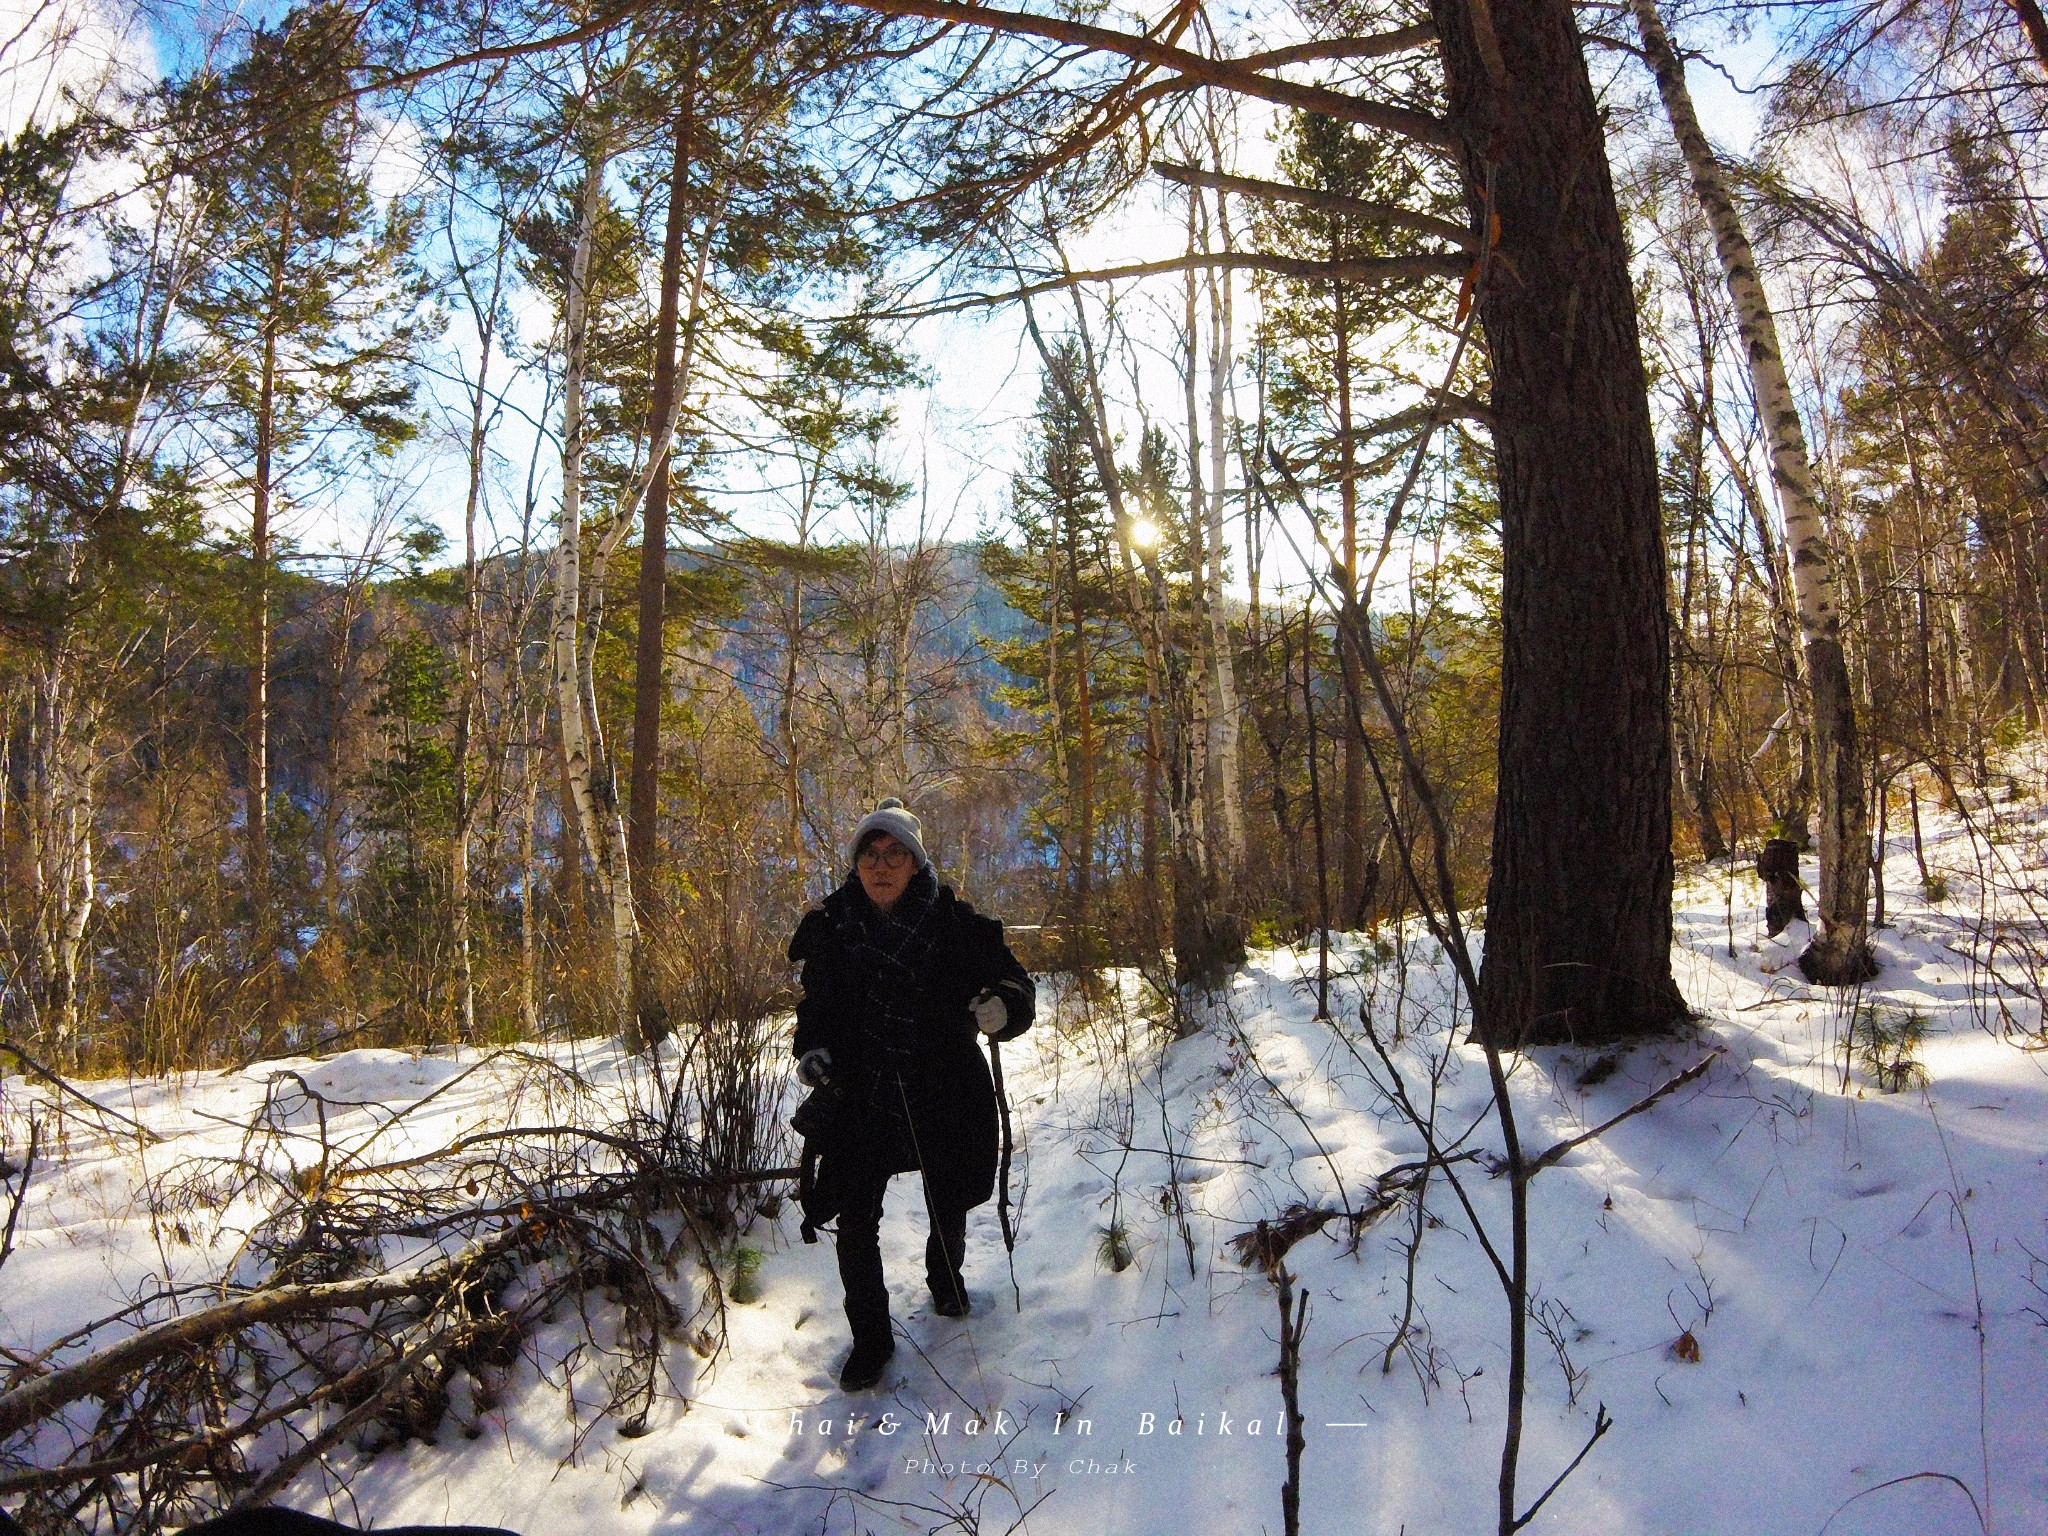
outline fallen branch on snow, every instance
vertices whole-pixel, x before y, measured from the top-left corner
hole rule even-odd
[[[1578,1147],[1596,1138],[1634,1116],[1646,1111],[1662,1099],[1703,1075],[1726,1050],[1718,1045],[1703,1059],[1655,1089],[1645,1097],[1613,1117],[1578,1135],[1557,1143],[1529,1162],[1522,1176],[1524,1183],[1543,1170],[1556,1164]],[[1499,1177],[1509,1171],[1505,1160],[1498,1160],[1489,1167],[1493,1177]]]

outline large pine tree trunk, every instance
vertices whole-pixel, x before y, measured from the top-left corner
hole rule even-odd
[[[688,213],[689,136],[693,107],[687,100],[674,125],[648,422],[650,471],[644,506],[638,593],[632,750],[628,821],[628,851],[639,936],[634,957],[634,996],[642,1036],[653,1041],[667,1034],[665,1011],[655,986],[645,936],[655,929],[660,915],[658,823],[661,712],[666,690],[665,627],[670,476],[668,464],[673,442],[677,343],[681,305],[683,247]]]
[[[1477,1025],[1503,1044],[1625,1038],[1665,1029],[1687,1015],[1672,976],[1669,677],[1665,566],[1654,446],[1625,244],[1579,36],[1565,0],[1432,0],[1477,229],[1498,218],[1499,244],[1479,306],[1491,359],[1504,566],[1499,781]]]
[[[1697,120],[1684,75],[1654,0],[1630,0],[1642,42],[1699,202],[1713,232],[1766,435],[1778,498],[1811,699],[1820,817],[1819,928],[1799,964],[1810,980],[1829,985],[1858,984],[1876,971],[1868,941],[1868,816],[1853,694],[1842,645],[1830,555],[1800,417],[1783,366],[1775,320],[1721,168]]]

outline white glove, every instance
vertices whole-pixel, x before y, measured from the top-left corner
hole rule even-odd
[[[969,1009],[981,1033],[992,1038],[1007,1027],[1008,1015],[1005,1003],[993,990],[984,990],[970,1002]]]
[[[800,1058],[796,1071],[797,1078],[804,1086],[812,1088],[820,1087],[829,1081],[829,1071],[832,1061],[826,1048],[814,1048]]]

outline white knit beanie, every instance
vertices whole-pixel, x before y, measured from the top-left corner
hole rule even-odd
[[[887,832],[910,851],[918,868],[923,868],[929,860],[922,842],[921,822],[898,798],[890,797],[884,799],[858,823],[848,848],[848,865],[855,864],[863,842],[871,832]]]

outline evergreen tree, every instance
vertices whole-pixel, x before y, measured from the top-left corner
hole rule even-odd
[[[1082,410],[1082,348],[1072,337],[1054,343],[1044,374],[1025,465],[1012,479],[1010,516],[1020,547],[989,543],[983,559],[1007,600],[1031,622],[1032,634],[997,647],[998,658],[1026,683],[1008,695],[1039,718],[1038,736],[1058,787],[1056,804],[1041,806],[1033,819],[1062,872],[1059,908],[1067,929],[1067,957],[1077,968],[1100,961],[1102,927],[1096,899],[1105,761],[1125,758],[1133,661],[1129,634],[1114,622],[1121,608],[1111,562],[1112,532]]]
[[[248,516],[242,752],[246,876],[252,909],[252,949],[263,966],[281,939],[271,895],[269,693],[283,513],[326,490],[364,454],[388,455],[415,434],[413,371],[427,327],[424,280],[412,258],[420,211],[408,200],[380,198],[372,181],[376,131],[350,86],[362,53],[356,12],[336,3],[296,8],[274,27],[256,29],[240,59],[223,72],[199,76],[184,91],[181,116],[194,190],[204,209],[203,243],[208,259],[186,298],[185,310],[203,337],[211,387],[204,416],[218,486],[233,487]]]
[[[443,948],[451,927],[446,920],[449,864],[442,851],[456,827],[455,764],[449,734],[458,668],[455,659],[425,633],[401,633],[389,643],[369,709],[381,746],[379,758],[365,777],[362,828],[373,838],[355,904],[355,949],[374,965],[375,989],[403,1014],[407,1038],[426,1038],[433,1032],[432,1015],[420,1012],[441,991]]]
[[[1375,286],[1332,280],[1267,279],[1269,298],[1263,339],[1277,358],[1270,404],[1275,445],[1303,468],[1305,483],[1336,498],[1336,579],[1348,599],[1371,599],[1358,591],[1360,497],[1398,461],[1419,421],[1413,382],[1385,359],[1427,349],[1450,320],[1450,297],[1439,285],[1418,280]],[[1323,116],[1297,112],[1285,121],[1278,170],[1288,184],[1321,195],[1318,201],[1262,205],[1255,228],[1269,248],[1311,251],[1334,262],[1409,254],[1442,242],[1412,221],[1397,224],[1371,210],[1397,205],[1450,226],[1457,198],[1440,167],[1402,142]],[[1346,709],[1332,723],[1340,748],[1336,917],[1345,928],[1364,924],[1378,895],[1377,862],[1368,856],[1367,761],[1361,730],[1367,712]],[[1363,699],[1365,682],[1350,647],[1337,648],[1347,694]],[[1384,332],[1399,325],[1407,340],[1389,348]],[[1374,451],[1391,436],[1391,451]]]
[[[0,923],[28,940],[16,946],[18,985],[6,993],[29,1008],[21,1029],[56,1060],[71,1060],[84,1018],[89,928],[100,911],[100,798],[112,717],[134,690],[129,660],[172,591],[193,573],[199,530],[196,508],[165,440],[189,380],[184,360],[166,338],[166,314],[190,261],[190,233],[155,147],[140,136],[84,112],[52,126],[26,125],[0,145],[0,693],[26,699],[23,864],[0,875],[0,890],[22,893],[22,902],[0,898]],[[156,171],[132,207],[118,208],[84,190],[92,171],[119,160]],[[0,851],[6,844],[4,804],[0,804]]]

